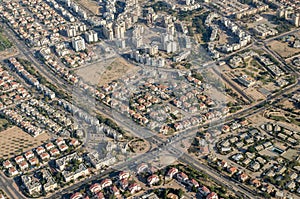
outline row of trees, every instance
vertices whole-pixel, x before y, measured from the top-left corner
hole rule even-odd
[[[126,131],[125,131],[117,125],[117,123],[112,120],[112,119],[101,116],[103,115],[98,114],[97,117],[97,118],[99,121],[99,123],[103,123],[115,130],[122,134],[123,135],[127,134],[126,133]]]
[[[57,88],[58,87],[52,84],[43,76],[37,71],[32,67],[32,63],[30,61],[20,58],[16,58],[19,63],[24,66],[25,70],[28,71],[31,75],[35,76],[40,83],[46,86],[54,92],[59,97],[65,99],[69,99],[69,96],[63,91]]]

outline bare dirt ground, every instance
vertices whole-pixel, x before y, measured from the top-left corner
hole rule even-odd
[[[263,99],[265,99],[265,96],[256,89],[252,87],[244,89],[244,92],[248,95],[250,96],[257,101]]]
[[[86,9],[87,9],[93,13],[93,14],[98,15],[99,11],[98,13],[99,9],[99,6],[97,2],[98,1],[92,0],[75,0],[80,4]]]
[[[220,91],[215,88],[211,88],[211,89],[207,91],[211,92],[207,94],[211,97],[214,96],[214,98],[212,98],[217,100],[216,97],[223,100],[219,100],[219,101],[229,103],[227,102],[232,102],[233,104],[236,100],[230,96],[228,95],[226,95],[225,88],[230,88],[234,90],[236,90],[232,87],[225,81],[221,78],[219,76],[216,72],[210,69],[209,71],[213,79],[218,80],[220,80],[224,86],[225,86],[223,91]]]
[[[116,58],[115,58],[105,61],[107,62],[99,62],[94,64],[87,67],[82,68],[76,71],[78,75],[84,79],[85,81],[90,83],[94,85],[98,85],[100,86],[108,83],[114,80],[116,80],[136,69],[136,67],[120,57]]]
[[[228,41],[228,35],[223,32],[221,32],[219,38],[220,38],[218,42],[220,44],[226,44]]]
[[[294,103],[288,100],[284,100],[283,104],[282,102],[283,106],[283,107],[287,108],[296,109],[297,108]],[[298,111],[300,111],[299,109]]]
[[[276,15],[276,12],[272,12],[272,11],[270,12],[262,12],[264,13],[260,15],[264,18],[262,20],[256,21],[251,20],[247,21],[247,26],[250,30],[250,28],[254,28],[256,26],[260,24],[265,24],[270,27],[274,28],[277,26],[275,25],[271,22],[274,15]]]
[[[26,133],[21,129],[15,126],[11,128],[4,131],[0,132],[0,147],[1,145],[0,152],[0,158],[9,158],[16,155],[36,147],[40,145],[44,142],[50,138],[47,134],[43,134],[36,137],[35,138]]]
[[[300,53],[300,49],[292,48],[288,46],[288,43],[285,43],[278,41],[275,40],[269,43],[269,44],[274,51],[275,51],[281,56],[285,58],[287,58],[291,57],[296,54]]]
[[[258,127],[261,126],[261,125],[266,123],[270,121],[269,120],[261,115],[262,114],[257,114],[253,115],[247,118],[248,121],[253,124],[254,127]]]
[[[135,153],[140,154],[146,153],[150,148],[150,144],[145,140],[141,140],[137,139],[138,140],[132,140],[129,144],[129,145]]]
[[[0,60],[4,60],[17,54],[18,54],[18,50],[14,47],[11,47],[11,48],[4,51],[0,51]]]

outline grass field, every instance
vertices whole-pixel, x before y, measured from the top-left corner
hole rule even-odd
[[[31,149],[36,147],[40,145],[45,141],[49,139],[49,136],[46,134],[39,135],[39,136],[34,138],[28,134],[26,133],[21,129],[15,126],[13,127],[8,129],[4,131],[0,132],[0,147],[1,145],[0,152],[0,159],[2,158],[6,159],[14,156]]]
[[[10,125],[10,124],[6,119],[2,119],[1,117],[0,122],[0,131],[6,130]]]
[[[12,48],[12,43],[5,37],[1,31],[0,29],[0,51],[3,51],[10,48],[11,46]]]

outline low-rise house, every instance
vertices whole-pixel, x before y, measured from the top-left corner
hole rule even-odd
[[[255,161],[256,162],[254,162],[250,165],[250,169],[254,171],[256,171],[260,169],[260,164],[259,163]]]
[[[186,182],[188,180],[188,176],[184,173],[183,172],[179,172],[179,174],[178,172],[176,176],[178,181],[182,182]]]
[[[50,159],[50,157],[49,153],[45,152],[43,153],[42,154],[41,152],[40,157],[42,161],[46,161]]]
[[[274,177],[275,175],[275,173],[273,169],[271,169],[266,172],[266,176],[270,177]]]
[[[62,152],[66,151],[67,149],[68,151],[68,146],[65,144],[60,144],[62,145],[58,145],[59,150]]]
[[[45,152],[45,148],[41,146],[40,145],[37,149],[36,147],[36,151],[38,155],[40,155]]]
[[[279,167],[276,171],[277,174],[282,174],[288,169],[284,166],[280,166],[282,167]]]
[[[94,183],[96,184],[92,184],[89,189],[91,193],[95,194],[101,191],[102,189],[101,185],[98,183]]]
[[[96,194],[96,198],[99,199],[105,199],[104,194],[102,192],[99,192]]]
[[[145,163],[141,163],[141,164],[137,166],[137,173],[139,174],[144,172],[148,169],[148,165]]]
[[[159,197],[154,193],[149,193],[151,194],[146,194],[141,197],[143,199],[159,199]]]
[[[131,184],[128,188],[129,192],[132,194],[133,194],[141,190],[141,187],[136,183]]]
[[[298,176],[299,175],[295,172],[293,172],[290,176],[291,180],[295,180]]]
[[[3,162],[3,167],[6,169],[13,167],[12,163],[8,160],[7,160]]]
[[[29,161],[29,162],[31,166],[35,166],[35,165],[39,164],[39,162],[37,158],[35,156],[33,159],[32,157]]]
[[[119,196],[120,194],[120,192],[118,188],[114,185],[110,187],[110,192],[115,196]]]
[[[18,175],[19,173],[15,167],[13,166],[14,167],[10,167],[8,170],[8,174],[13,177],[14,176]]]
[[[149,184],[150,186],[154,184],[159,182],[159,177],[158,176],[154,174],[154,175],[149,176],[147,179],[148,186]]]
[[[242,163],[247,166],[248,165],[253,161],[249,158],[246,158],[245,161],[244,159]]]
[[[173,193],[168,193],[167,198],[170,199],[178,199],[178,196]]]
[[[235,174],[238,170],[236,167],[232,166],[227,169],[227,170],[231,175]]]
[[[29,159],[34,157],[34,153],[31,151],[29,151],[25,153],[25,157],[28,161]]]
[[[70,146],[76,147],[80,145],[79,141],[78,140],[73,138],[72,140],[71,138],[71,141],[69,143]]]
[[[26,160],[24,158],[23,156],[18,156],[15,158],[15,162],[18,164]]]
[[[206,186],[202,186],[202,187],[198,189],[201,195],[206,196],[210,193],[210,191]]]
[[[261,189],[262,191],[270,194],[270,193],[274,191],[274,187],[267,183],[263,183]]]
[[[51,141],[49,144],[48,142],[45,146],[45,147],[47,150],[48,151],[49,151],[55,147],[53,143]]]
[[[190,179],[192,180],[188,180],[187,183],[190,187],[194,187],[198,188],[199,187],[199,183],[194,179]]]
[[[55,157],[59,155],[60,155],[60,153],[58,149],[56,148],[52,148],[54,149],[50,150],[50,153],[51,157]]]
[[[100,185],[102,189],[106,187],[108,187],[112,185],[112,180],[111,180],[107,178],[103,180],[100,182]]]
[[[221,152],[224,153],[230,152],[232,149],[232,147],[221,147]]]
[[[240,153],[238,154],[236,154],[232,156],[232,159],[237,162],[241,160],[243,157],[244,156]]]
[[[70,198],[71,199],[83,199],[84,198],[82,194],[79,192],[75,192],[77,193],[72,194]]]
[[[266,164],[267,162],[264,158],[260,157],[257,157],[256,160],[262,165]]]
[[[21,162],[18,164],[18,165],[21,171],[22,170],[23,171],[29,168],[29,166],[27,162],[25,161]]]
[[[206,196],[206,199],[219,199],[218,195],[214,192],[212,192]]]
[[[224,160],[220,161],[216,164],[219,164],[217,165],[223,168],[227,168],[228,167],[228,163]]]
[[[176,168],[172,168],[168,170],[170,171],[167,172],[167,176],[170,178],[173,178],[174,175],[178,173],[178,169]]]
[[[295,189],[296,187],[296,183],[294,181],[290,181],[286,184],[286,188],[290,190],[291,191]]]
[[[122,190],[126,190],[128,188],[129,184],[129,183],[127,179],[123,179],[119,181],[119,185]]]
[[[241,173],[238,177],[238,178],[241,182],[245,182],[249,177],[246,173]]]
[[[250,184],[257,188],[261,186],[261,181],[256,178],[255,178],[251,180],[250,179]]]
[[[118,178],[119,176],[119,180],[126,179],[128,179],[130,175],[131,174],[127,171],[122,171],[120,172]]]
[[[222,130],[222,132],[226,133],[230,131],[230,127],[227,125],[223,125]]]

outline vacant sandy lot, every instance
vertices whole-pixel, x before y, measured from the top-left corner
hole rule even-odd
[[[18,54],[18,50],[14,47],[11,47],[11,48],[4,51],[0,51],[0,60],[4,60],[17,54]]]
[[[285,43],[278,41],[275,40],[269,43],[269,44],[273,50],[277,52],[281,57],[286,58],[290,57],[296,54],[300,53],[300,49],[292,48],[288,46],[288,43]]]
[[[256,89],[252,87],[248,88],[245,88],[244,91],[245,93],[256,101],[263,99],[265,99],[265,96]]]
[[[99,62],[94,64],[87,67],[80,68],[80,69],[75,72],[86,81],[94,85],[98,85],[100,86],[108,83],[114,80],[116,80],[136,69],[136,67],[120,57],[116,58],[113,58],[104,62]]]
[[[38,137],[34,138],[28,134],[26,133],[21,129],[17,127],[13,127],[4,131],[0,132],[0,147],[1,145],[0,152],[0,158],[5,158],[5,159],[19,154],[26,151],[36,147],[40,145],[45,141],[49,139],[49,136],[46,134],[39,135]]]
[[[75,0],[80,4],[86,9],[90,11],[94,14],[96,15],[100,12],[97,11],[99,11],[99,7],[97,1],[95,0]]]
[[[228,43],[228,35],[226,33],[222,32],[221,31],[219,38],[220,38],[218,42],[220,44],[224,44]]]

